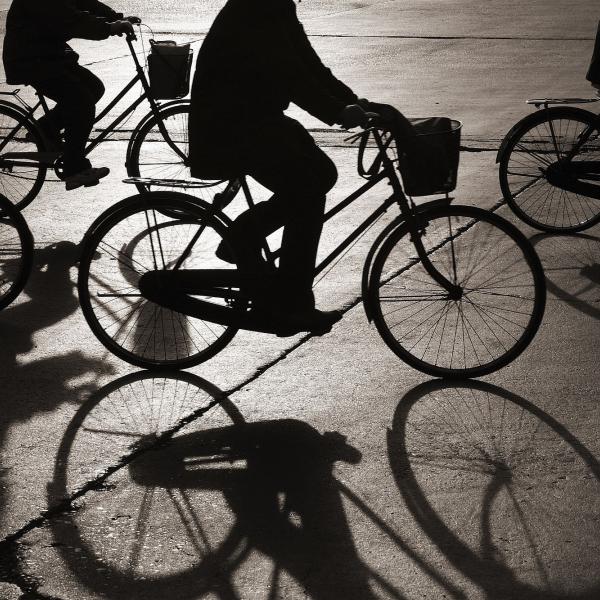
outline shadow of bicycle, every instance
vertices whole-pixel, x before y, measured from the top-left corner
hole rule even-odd
[[[556,420],[526,400],[497,386],[475,381],[451,383],[435,380],[415,387],[399,402],[388,438],[389,460],[398,487],[414,519],[455,568],[477,585],[483,592],[475,597],[491,600],[592,600],[600,597],[600,557],[598,553],[600,534],[600,465],[596,457],[568,430]]]
[[[593,318],[600,319],[600,237],[590,234],[555,235],[539,233],[530,238],[543,264],[546,277],[548,292],[554,296]]]
[[[117,380],[94,394],[78,411],[67,430],[57,456],[53,481],[49,488],[49,505],[67,502],[64,512],[51,519],[52,547],[59,560],[55,569],[91,596],[115,600],[211,597],[232,599],[254,597],[368,600],[382,597],[401,600],[414,597],[414,590],[405,593],[392,583],[394,576],[376,571],[358,553],[344,505],[349,502],[372,527],[388,536],[403,558],[418,564],[450,598],[465,598],[439,571],[416,553],[403,538],[332,473],[338,461],[357,464],[362,456],[339,432],[321,433],[306,423],[293,418],[249,423],[224,393],[205,380],[186,372],[140,372]],[[89,492],[84,510],[78,510],[78,499]]]

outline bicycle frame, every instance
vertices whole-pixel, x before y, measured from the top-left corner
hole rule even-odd
[[[369,177],[368,181],[327,212],[322,219],[324,224],[349,206],[371,189],[384,180],[388,180],[393,190],[392,194],[387,198],[351,233],[338,244],[315,268],[315,278],[319,275],[359,238],[393,205],[399,205],[401,215],[394,221],[395,227],[406,222],[411,240],[424,267],[433,280],[446,289],[452,298],[459,298],[462,292],[459,286],[455,285],[446,278],[433,266],[421,241],[420,232],[424,226],[417,217],[431,207],[451,203],[449,198],[433,200],[418,206],[410,204],[404,192],[393,161],[387,154],[387,145],[383,140],[380,130],[376,128],[366,129],[362,135],[373,134],[378,150],[378,157],[381,161],[381,170],[376,174]],[[240,183],[248,206],[252,207],[254,203],[246,180],[242,176]],[[273,262],[280,254],[280,250],[272,252],[266,242],[264,248],[268,261]],[[226,190],[222,195],[228,195]],[[195,243],[195,238],[191,243]]]
[[[107,116],[110,112],[138,82],[142,84],[143,94],[138,97],[105,128],[100,131],[96,137],[89,142],[85,149],[85,156],[89,155],[96,147],[110,136],[118,125],[131,115],[144,100],[148,101],[152,114],[156,119],[161,134],[171,149],[187,164],[187,159],[185,155],[170,138],[167,130],[161,117],[158,104],[152,95],[150,85],[143,68],[138,58],[132,43],[135,37],[127,36],[126,40],[135,66],[136,74],[96,117],[94,123],[98,123]],[[0,156],[0,167],[22,166],[29,167],[36,164],[47,166],[52,166],[57,157],[57,153],[40,153],[32,152],[26,153],[13,152]],[[39,100],[34,106],[30,106],[18,96],[18,89],[14,92],[3,92],[16,97],[24,109],[14,105],[21,114],[30,122],[34,122],[33,114],[41,107],[47,115],[49,110],[46,99],[39,93]],[[0,144],[0,152],[15,136],[22,126],[18,124],[6,137]],[[22,163],[17,159],[25,159]]]

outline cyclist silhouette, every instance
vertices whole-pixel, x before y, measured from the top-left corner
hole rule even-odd
[[[600,22],[599,22],[596,36],[595,45],[590,65],[587,74],[587,78],[595,88],[600,89]]]
[[[4,65],[8,84],[30,84],[40,93],[56,102],[55,108],[39,120],[38,124],[48,146],[60,150],[62,145],[60,130],[64,129],[63,165],[66,190],[95,185],[110,172],[108,168],[92,168],[91,164],[85,157],[85,146],[93,126],[95,115],[95,106],[104,93],[104,85],[93,73],[78,64],[78,55],[68,46],[67,41],[74,38],[102,40],[114,35],[133,33],[132,22],[138,21],[134,16],[124,20],[123,16],[97,0],[57,0],[41,2],[37,0],[13,0],[7,15],[3,54]]]
[[[349,128],[366,123],[368,105],[326,68],[312,47],[298,18],[293,0],[228,0],[211,27],[199,53],[192,89],[190,120],[190,159],[192,176],[211,179],[230,178],[246,173],[273,193],[272,197],[240,215],[231,228],[236,261],[221,247],[218,256],[258,275],[250,291],[253,297],[253,311],[268,318],[281,335],[289,335],[302,331],[325,333],[342,315],[337,311],[323,312],[315,308],[312,283],[327,193],[337,181],[337,168],[300,123],[283,113],[292,102],[329,125],[339,124]],[[261,252],[265,237],[284,227],[277,275],[269,272]]]

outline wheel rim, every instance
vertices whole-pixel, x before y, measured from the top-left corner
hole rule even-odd
[[[31,262],[32,240],[26,224],[20,215],[12,206],[6,206],[4,202],[0,202],[0,308],[4,308],[20,293],[26,281]]]
[[[543,274],[531,269],[532,256],[526,256],[513,237],[496,225],[497,218],[481,221],[484,211],[468,210],[457,211],[455,206],[446,213],[432,214],[428,220],[422,241],[433,265],[451,282],[461,288],[463,294],[452,299],[446,290],[428,275],[405,231],[400,231],[385,244],[374,268],[373,279],[378,282],[377,323],[386,342],[402,358],[414,367],[431,374],[446,376],[476,376],[496,370],[517,356],[530,341],[541,319],[539,287],[543,287]]]
[[[555,115],[548,120],[533,124],[512,146],[502,170],[507,201],[509,199],[521,218],[533,226],[544,230],[561,231],[581,229],[590,225],[597,220],[600,214],[600,200],[594,199],[554,187],[545,178],[544,173],[554,162],[567,156],[591,121],[576,115],[566,116]],[[582,148],[581,155],[585,160],[600,161],[600,141],[598,132],[594,132]]]
[[[30,202],[34,198],[42,184],[47,169],[39,166],[26,167],[20,166],[11,166],[13,167],[0,169],[0,191],[12,204],[21,208]],[[35,131],[21,124],[20,130],[2,148],[0,155],[15,152],[40,152],[39,137]],[[4,144],[5,140],[18,125],[23,122],[21,118],[0,111],[0,145]],[[31,135],[31,140],[24,139],[27,133]]]
[[[222,238],[222,231],[202,221],[202,214],[188,213],[188,219],[182,219],[183,206],[172,203],[154,204],[154,209],[148,209],[147,205],[130,210],[98,228],[91,239],[87,250],[82,279],[84,312],[93,331],[107,348],[128,362],[145,367],[168,366],[191,366],[211,357],[229,342],[235,334],[235,330],[176,312],[153,303],[140,296],[137,284],[143,273],[159,269],[172,269],[196,232],[202,228],[202,234],[180,268],[234,268],[215,257],[215,250]],[[215,299],[220,305],[226,304],[226,300]]]

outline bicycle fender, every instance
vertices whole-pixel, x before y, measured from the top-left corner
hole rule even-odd
[[[375,240],[368,253],[364,263],[361,282],[361,289],[363,302],[363,306],[368,322],[372,322],[372,316],[370,307],[369,296],[371,269],[375,255],[387,237],[398,227],[404,222],[402,215],[399,215],[383,229]]]
[[[140,121],[133,130],[127,146],[125,167],[128,167],[132,148],[135,139],[139,133],[155,116],[154,112],[150,110]],[[190,105],[190,101],[178,99],[167,102],[159,106],[159,113],[168,108],[178,105]]]
[[[15,103],[8,101],[0,99],[0,106],[10,109],[23,117],[33,123],[34,122],[30,117],[25,108]]]
[[[539,119],[540,111],[535,111],[520,120],[510,129],[501,142],[497,154],[495,163],[499,163],[501,161],[502,157],[505,152],[508,145],[514,136],[518,135],[519,131],[523,128],[528,128],[531,122]],[[552,112],[563,109],[556,106],[554,107],[540,109],[550,116]],[[574,108],[573,110],[590,115],[594,118],[596,117],[595,113],[582,109],[578,109]]]
[[[178,199],[195,205],[212,214],[213,218],[218,219],[223,225],[228,226],[231,224],[231,220],[225,215],[214,211],[213,206],[200,198],[179,192],[157,190],[148,192],[140,193],[128,197],[109,207],[96,218],[83,236],[82,245],[103,222],[113,214],[127,206],[128,204],[137,203],[142,198],[150,202],[154,199]]]

